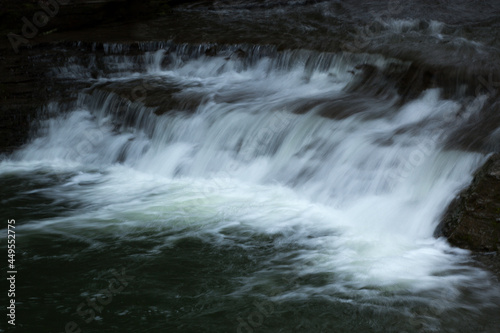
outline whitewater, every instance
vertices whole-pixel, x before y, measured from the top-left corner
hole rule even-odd
[[[71,106],[54,100],[44,108],[46,118],[38,123],[30,142],[0,162],[0,178],[24,179],[21,195],[42,197],[45,204],[22,223],[19,243],[56,235],[59,248],[36,255],[32,260],[75,258],[113,252],[113,257],[157,263],[158,269],[172,270],[157,261],[183,241],[207,243],[211,251],[197,251],[199,261],[231,251],[252,258],[242,271],[231,270],[224,258],[210,262],[231,281],[222,291],[204,296],[229,300],[253,297],[271,302],[273,309],[313,299],[330,304],[343,304],[393,318],[399,330],[460,331],[464,321],[489,320],[492,326],[500,305],[500,292],[488,272],[475,266],[468,251],[452,247],[444,239],[433,236],[444,210],[461,189],[469,184],[476,169],[489,157],[484,153],[456,149],[445,145],[450,134],[478,113],[487,97],[479,96],[468,102],[444,98],[439,88],[429,88],[412,100],[401,102],[394,87],[382,83],[369,87],[362,80],[365,71],[409,64],[380,56],[324,53],[303,50],[281,51],[239,45],[230,47],[216,56],[206,56],[205,47],[167,46],[125,57],[110,45],[103,65],[81,64],[75,59],[53,69],[53,76],[89,82],[89,87],[79,92]],[[68,250],[75,241],[79,252]],[[132,245],[148,241],[148,248]],[[156,287],[163,300],[170,298]]]

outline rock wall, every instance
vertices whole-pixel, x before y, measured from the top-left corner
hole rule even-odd
[[[471,250],[475,252],[500,252],[500,152],[490,157],[486,163],[475,173],[474,178],[470,186],[461,192],[459,196],[452,202],[443,217],[441,225],[436,232],[436,236],[446,236],[452,245]],[[496,256],[500,261],[500,256]]]
[[[64,83],[56,82],[46,75],[49,68],[61,60],[57,48],[42,40],[57,33],[56,41],[73,40],[81,38],[80,33],[84,35],[89,34],[85,29],[90,27],[103,26],[103,31],[107,31],[104,25],[114,22],[115,26],[122,23],[121,30],[127,29],[127,24],[147,19],[167,12],[175,1],[161,0],[3,0],[0,15],[0,106],[0,154],[11,152],[27,141],[29,131],[33,128],[34,122],[42,116],[41,109],[51,97],[59,95],[68,96]],[[102,33],[104,39],[108,38],[113,32],[108,34]]]

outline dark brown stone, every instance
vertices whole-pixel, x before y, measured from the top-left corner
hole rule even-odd
[[[478,252],[500,252],[500,154],[497,153],[490,157],[486,163],[475,173],[474,178],[470,186],[461,192],[459,196],[452,202],[443,217],[442,222],[439,228],[436,232],[436,236],[446,236],[452,245]]]

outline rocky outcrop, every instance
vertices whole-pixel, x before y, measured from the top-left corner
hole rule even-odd
[[[163,14],[170,10],[169,3],[180,3],[184,1],[150,0],[45,0],[29,1],[5,0],[2,4],[2,11],[0,15],[0,94],[0,156],[4,153],[10,153],[27,141],[29,131],[33,129],[35,121],[43,118],[43,107],[52,98],[68,100],[73,90],[77,92],[74,81],[71,86],[47,76],[49,69],[62,61],[65,56],[55,44],[69,40],[77,40],[88,35],[97,40],[99,35],[106,39],[128,40],[130,36],[117,34],[115,30],[126,30],[136,22]],[[112,29],[103,25],[101,33],[87,32],[86,28],[112,22],[121,28]],[[73,48],[72,54],[79,52]],[[57,36],[50,40],[53,35]]]
[[[169,4],[176,1],[162,0],[36,0],[30,1],[4,0],[0,17],[0,33],[14,33],[30,39],[35,35],[41,34],[51,31],[59,31],[76,30],[104,23],[131,21],[153,18],[164,14],[170,10]]]
[[[498,153],[489,158],[487,162],[475,173],[474,178],[470,186],[461,192],[459,196],[451,203],[443,218],[440,226],[436,232],[436,236],[446,236],[452,245],[471,250],[475,252],[497,252],[496,256],[500,262],[499,251],[500,253],[500,154]]]
[[[451,203],[443,217],[440,225],[434,236],[445,236],[452,245],[471,250],[476,264],[480,267],[488,269],[500,280],[500,153],[496,153],[480,168],[476,172],[470,186],[462,191],[456,199]]]

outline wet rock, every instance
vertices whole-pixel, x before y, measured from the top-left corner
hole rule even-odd
[[[413,99],[417,97],[425,90],[431,87],[434,79],[434,73],[430,70],[422,66],[412,63],[408,70],[403,77],[399,80],[398,85],[398,93],[405,98],[403,100],[409,100]]]
[[[245,58],[247,55],[245,51],[240,48],[238,48],[234,53],[234,54],[236,57],[242,59],[240,58]]]
[[[455,129],[446,142],[446,146],[451,149],[457,149],[469,151],[478,151],[487,153],[493,151],[500,151],[500,103],[492,96],[488,102],[484,104],[480,110],[480,116],[477,116],[465,113],[457,116],[462,117],[467,120],[463,125]]]
[[[231,59],[235,60],[239,59],[243,59],[247,57],[247,53],[243,50],[240,48],[239,48],[233,52],[230,56],[225,57],[225,60],[229,60]]]
[[[452,245],[478,252],[500,252],[500,154],[498,153],[489,158],[489,160],[475,173],[474,178],[470,186],[461,192],[459,196],[451,203],[443,217],[440,227],[436,231],[436,236],[446,236]],[[496,254],[497,262],[500,258]]]
[[[212,46],[210,47],[205,51],[205,55],[209,57],[213,57],[217,55],[217,48],[216,46]]]

